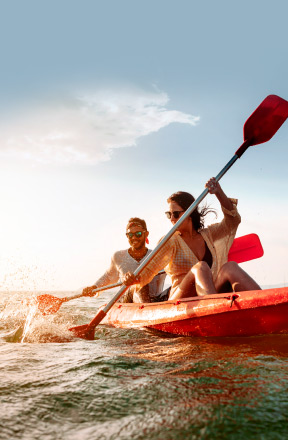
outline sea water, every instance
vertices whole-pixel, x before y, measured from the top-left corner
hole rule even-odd
[[[33,300],[38,293],[2,293],[0,297],[0,341],[1,345],[0,364],[1,389],[0,394],[0,440],[11,439],[72,440],[149,439],[153,440],[188,439],[268,439],[288,439],[288,335],[280,335],[239,338],[209,338],[177,337],[154,331],[119,329],[101,325],[96,329],[94,342],[75,338],[68,329],[72,326],[88,323],[96,313],[98,307],[112,295],[111,291],[103,293],[99,298],[82,298],[63,304],[57,314],[42,316]],[[62,293],[52,292],[55,296]]]

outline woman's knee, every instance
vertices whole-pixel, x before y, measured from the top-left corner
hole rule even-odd
[[[225,263],[221,268],[219,272],[219,274],[224,275],[232,275],[238,272],[240,267],[239,266],[236,262],[232,261]]]
[[[191,272],[195,275],[199,273],[206,273],[211,271],[211,270],[208,264],[204,261],[200,261],[194,265],[191,269]]]

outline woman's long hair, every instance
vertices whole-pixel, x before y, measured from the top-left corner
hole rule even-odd
[[[216,211],[206,206],[202,207],[200,210],[198,205],[197,208],[191,213],[190,218],[191,216],[193,226],[196,231],[200,229],[204,228],[204,217],[209,213],[214,213],[217,217]],[[168,203],[172,201],[176,202],[182,209],[186,211],[195,200],[195,199],[190,193],[179,191],[172,194],[167,200]]]

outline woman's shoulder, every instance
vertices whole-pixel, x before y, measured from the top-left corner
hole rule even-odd
[[[179,242],[180,238],[181,237],[179,232],[177,230],[169,239],[167,242],[171,247],[171,245],[175,245]],[[158,244],[163,240],[166,236],[163,236],[158,242]]]

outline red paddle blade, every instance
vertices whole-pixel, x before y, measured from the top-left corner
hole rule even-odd
[[[288,117],[288,101],[285,100],[276,95],[268,95],[247,120],[244,126],[244,141],[249,140],[249,145],[257,145],[266,142],[271,139]]]
[[[44,315],[56,313],[59,309],[62,303],[63,303],[63,299],[58,298],[48,294],[45,294],[37,296],[37,305],[40,312]]]
[[[85,324],[85,325],[78,326],[70,328],[69,329],[73,334],[76,337],[88,340],[94,340],[95,329],[94,325],[93,327],[89,326],[89,324]]]
[[[102,309],[100,309],[97,314],[92,320],[89,324],[84,325],[71,328],[69,330],[77,337],[89,340],[94,340],[95,329],[98,324],[103,320],[106,315],[106,312]]]
[[[264,253],[263,247],[257,234],[249,234],[244,236],[234,239],[233,243],[229,251],[228,257],[228,261],[234,261],[237,263],[239,263],[262,257]]]

